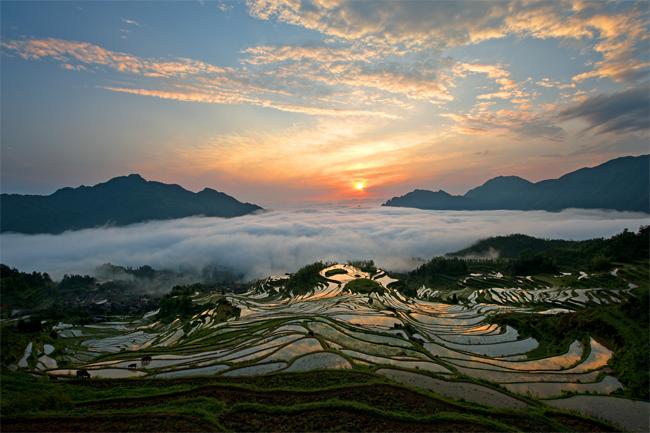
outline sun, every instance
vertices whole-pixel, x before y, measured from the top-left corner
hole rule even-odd
[[[354,188],[359,191],[363,191],[366,185],[365,186],[365,182],[361,181],[358,181],[354,183]]]

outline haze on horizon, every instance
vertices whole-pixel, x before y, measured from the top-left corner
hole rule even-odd
[[[497,175],[518,175],[533,181],[553,177],[620,156],[648,153],[650,92],[649,7],[648,2],[432,2],[399,2],[252,0],[244,2],[1,2],[1,192],[50,193],[59,187],[98,183],[112,177],[137,172],[149,179],[175,183],[197,190],[207,186],[264,206],[286,202],[389,198],[415,188],[443,189],[458,194]]]

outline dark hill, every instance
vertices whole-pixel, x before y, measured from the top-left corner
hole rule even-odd
[[[546,261],[556,263],[557,267],[575,271],[578,268],[587,269],[606,264],[613,268],[612,262],[631,263],[637,260],[647,260],[649,255],[650,241],[650,226],[642,226],[637,233],[626,230],[608,239],[598,238],[578,241],[537,238],[521,234],[513,234],[505,236],[496,236],[481,240],[466,248],[446,255],[450,257],[463,257],[468,258],[486,256],[492,251],[498,252],[500,258],[509,259],[514,259],[522,261],[537,257],[546,259]],[[531,270],[520,275],[529,275],[536,272]]]
[[[151,220],[163,220],[198,215],[222,217],[235,217],[263,209],[255,204],[243,203],[228,195],[208,188],[196,193],[187,190],[178,185],[145,180],[138,173],[127,176],[117,177],[106,182],[91,186],[81,186],[77,188],[63,188],[47,196],[35,195],[1,194],[1,210],[0,231],[5,232],[38,233],[59,233],[65,231],[109,225],[119,226]]]
[[[611,160],[596,167],[579,169],[556,179],[551,179],[533,183],[516,176],[502,176],[494,178],[460,196],[454,196],[442,191],[435,192],[423,190],[415,190],[403,196],[391,198],[383,206],[410,207],[433,210],[495,210],[499,209],[522,210],[540,210],[557,211],[568,208],[593,208],[643,212],[650,213],[650,155],[635,157],[623,157]]]

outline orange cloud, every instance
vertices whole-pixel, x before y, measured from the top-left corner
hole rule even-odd
[[[45,39],[33,39],[6,41],[1,43],[3,48],[15,52],[24,59],[35,60],[45,58],[52,58],[70,65],[76,62],[88,65],[99,65],[121,72],[141,75],[149,77],[185,77],[190,75],[209,74],[223,74],[233,71],[229,69],[190,59],[179,59],[172,61],[142,58],[124,53],[111,51],[90,43],[73,41],[51,38]]]
[[[3,49],[17,53],[23,59],[36,60],[49,58],[62,62],[63,67],[70,70],[87,70],[93,67],[104,67],[122,73],[163,80],[163,89],[153,90],[136,87],[114,86],[99,86],[110,91],[179,101],[221,104],[247,104],[277,109],[283,111],[318,116],[370,116],[395,120],[398,115],[376,108],[379,98],[366,95],[342,101],[317,97],[300,93],[300,88],[293,89],[285,84],[285,80],[296,80],[296,74],[288,74],[283,81],[281,74],[267,74],[263,71],[253,72],[242,69],[226,68],[195,60],[182,58],[171,60],[144,58],[125,53],[112,51],[90,43],[50,38],[6,41],[2,43]]]
[[[161,99],[165,99],[186,102],[194,102],[216,104],[248,104],[277,109],[283,111],[313,115],[330,116],[356,116],[377,117],[391,119],[397,118],[397,116],[377,111],[348,110],[342,109],[332,109],[277,103],[273,101],[250,98],[245,97],[242,95],[213,92],[187,90],[173,91],[117,87],[105,86],[104,89],[116,92],[144,96],[156,97]]]
[[[592,69],[573,77],[577,82],[592,78],[609,78],[617,82],[637,80],[648,73],[649,62],[638,59],[647,52],[647,42],[649,38],[647,6],[644,2],[628,2],[614,12],[607,2],[558,1],[554,2],[537,1],[481,2],[385,2],[379,8],[376,3],[344,0],[313,1],[309,8],[302,7],[302,2],[291,0],[247,0],[250,15],[263,20],[274,19],[306,28],[346,41],[353,41],[357,45],[363,44],[380,52],[387,51],[404,54],[410,50],[450,47],[467,44],[476,44],[486,40],[499,39],[511,35],[544,39],[596,40],[592,48],[603,55],[602,61],[597,62]]]
[[[299,124],[288,128],[261,132],[252,131],[218,135],[198,143],[169,147],[173,157],[165,156],[163,160],[151,160],[143,170],[148,173],[168,173],[171,169],[180,174],[189,171],[203,178],[217,176],[247,184],[255,183],[264,184],[299,185],[302,189],[320,191],[317,199],[342,199],[356,196],[352,187],[354,180],[365,180],[367,195],[371,197],[391,186],[411,180],[430,176],[432,168],[453,155],[456,159],[462,153],[459,149],[448,146],[449,142],[441,132],[433,130],[402,131],[378,135],[378,126],[371,121],[343,117],[339,119],[327,119]],[[447,170],[442,164],[438,169],[442,173]],[[168,159],[174,161],[172,168],[169,164]]]

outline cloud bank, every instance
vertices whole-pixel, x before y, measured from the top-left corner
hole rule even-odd
[[[560,114],[560,118],[569,119],[582,118],[588,122],[592,128],[598,128],[600,132],[609,132],[646,131],[650,128],[650,96],[647,88],[634,88],[615,93],[593,96],[574,106],[563,110]]]
[[[609,236],[628,228],[634,230],[650,222],[647,215],[641,214],[590,210],[568,210],[557,213],[538,211],[440,211],[436,212],[411,209],[373,207],[369,208],[340,208],[273,211],[231,219],[197,217],[145,223],[119,228],[100,228],[50,235],[3,234],[0,238],[0,261],[25,271],[48,271],[57,279],[65,273],[91,273],[97,266],[107,262],[131,266],[150,265],[154,267],[181,270],[199,270],[208,265],[217,265],[244,274],[248,280],[273,274],[294,271],[304,265],[318,260],[341,261],[352,259],[374,259],[381,268],[404,271],[418,264],[417,258],[428,258],[460,249],[488,236],[521,233],[544,237],[575,239]]]

